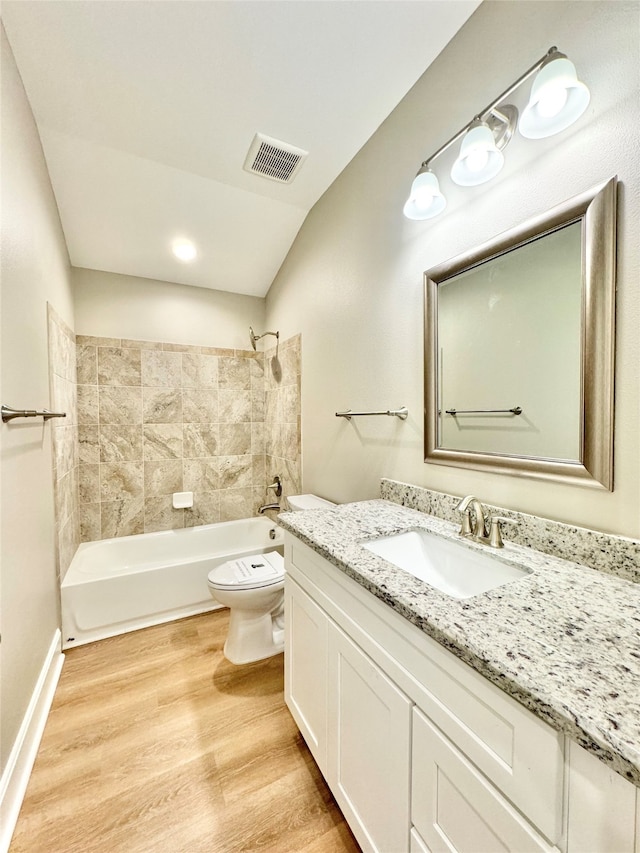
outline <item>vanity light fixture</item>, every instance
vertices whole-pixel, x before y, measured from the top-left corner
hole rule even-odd
[[[408,219],[422,220],[431,218],[439,214],[446,205],[446,200],[440,191],[437,177],[424,163],[412,184],[410,195],[404,207],[404,214]]]
[[[490,180],[498,174],[504,163],[503,150],[512,138],[517,127],[522,136],[532,139],[543,138],[561,132],[575,122],[586,110],[590,97],[588,88],[578,80],[575,66],[554,46],[547,53],[506,90],[433,154],[421,164],[403,211],[407,218],[417,220],[431,219],[443,211],[447,201],[440,190],[437,176],[431,168],[432,162],[462,138],[460,152],[451,170],[451,179],[460,186],[477,186]],[[528,104],[518,122],[519,114],[514,104],[502,103],[535,73],[536,75]]]
[[[191,241],[183,239],[174,241],[172,245],[172,251],[175,257],[184,262],[192,262],[197,256],[197,250],[195,245]]]

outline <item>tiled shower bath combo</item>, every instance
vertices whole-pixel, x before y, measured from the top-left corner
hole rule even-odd
[[[254,516],[259,506],[273,498],[265,489],[277,473],[282,478],[284,495],[300,491],[300,335],[262,352],[77,335],[75,347],[70,345],[72,334],[50,308],[50,351],[53,405],[64,405],[72,418],[54,432],[57,527],[61,579],[79,542],[215,523]],[[193,491],[193,508],[174,509],[171,495],[183,491]],[[77,384],[71,380],[72,366],[77,360]],[[73,415],[77,391],[77,417]]]

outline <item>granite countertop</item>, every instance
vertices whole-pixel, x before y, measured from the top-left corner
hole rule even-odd
[[[333,509],[280,513],[279,523],[335,566],[556,729],[562,731],[631,782],[640,787],[640,584],[506,542],[504,549],[490,551],[497,559],[531,568],[531,574],[493,590],[462,600],[452,598],[396,567],[361,546],[362,541],[419,527],[486,553],[487,547],[459,537],[452,523],[381,499],[340,505]]]

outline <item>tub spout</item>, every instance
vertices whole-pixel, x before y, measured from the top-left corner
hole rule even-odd
[[[257,513],[262,514],[268,510],[280,510],[280,505],[277,503],[273,503],[260,506]]]

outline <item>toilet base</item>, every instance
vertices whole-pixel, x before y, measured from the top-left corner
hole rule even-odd
[[[259,615],[250,611],[243,611],[236,608],[230,608],[229,631],[223,650],[225,657],[232,663],[238,665],[246,664],[270,658],[284,651],[284,631],[281,624],[282,620],[278,612]]]

